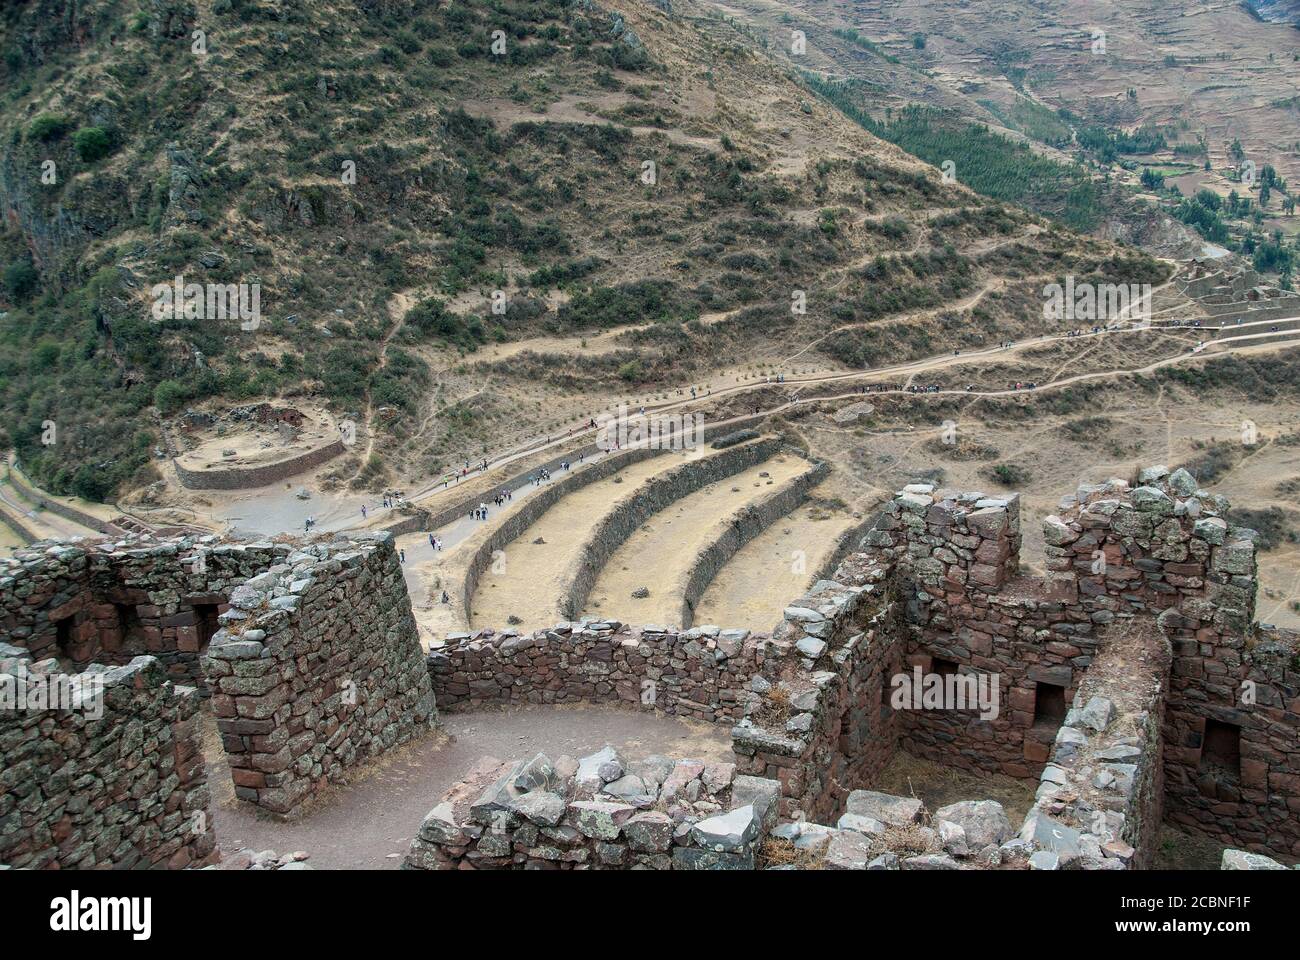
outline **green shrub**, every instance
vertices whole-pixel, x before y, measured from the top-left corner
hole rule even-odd
[[[113,145],[112,137],[103,129],[99,127],[86,127],[78,130],[73,137],[74,146],[80,159],[88,163],[96,162],[106,156],[111,152]]]
[[[1021,486],[1029,482],[1032,478],[1031,472],[1026,468],[1013,463],[1000,463],[990,468],[986,473],[989,478],[1004,486],[1010,487]]]
[[[42,114],[33,119],[28,128],[28,134],[29,138],[47,142],[64,136],[71,128],[72,124],[66,117],[52,114]]]
[[[31,263],[27,261],[19,261],[8,266],[4,273],[4,285],[6,293],[11,300],[17,303],[25,302],[34,294],[39,284],[39,274]]]

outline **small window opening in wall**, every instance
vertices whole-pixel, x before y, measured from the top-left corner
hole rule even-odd
[[[1034,717],[1034,725],[1059,727],[1066,716],[1065,688],[1056,685],[1039,682],[1036,686]]]
[[[956,675],[959,671],[958,664],[952,661],[937,657],[933,657],[931,664],[931,672],[940,676],[945,676]]]
[[[71,657],[70,648],[73,641],[73,633],[74,621],[73,617],[67,617],[55,622],[56,636],[56,641],[59,651],[59,655],[63,657]]]
[[[1211,719],[1206,719],[1199,767],[1202,772],[1212,772],[1235,778],[1240,776],[1240,728],[1236,725]]]
[[[143,633],[143,627],[135,605],[131,604],[115,604],[122,636],[124,640],[139,638]]]
[[[220,628],[219,615],[219,608],[217,604],[194,604],[194,612],[196,616],[200,650],[206,650],[211,639]]]

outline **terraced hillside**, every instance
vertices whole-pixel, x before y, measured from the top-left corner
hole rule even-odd
[[[956,332],[991,341],[1038,329],[1041,279],[1066,273],[1125,282],[1162,279],[1168,268],[941,181],[934,170],[876,138],[816,97],[750,37],[691,0],[637,0],[443,3],[432,0],[155,0],[145,7],[125,0],[31,0],[6,6],[1,18],[8,82],[0,96],[0,198],[7,213],[0,251],[6,283],[0,321],[0,387],[6,433],[31,475],[50,491],[103,499],[152,485],[155,501],[180,496],[168,458],[216,439],[180,416],[218,414],[235,401],[307,397],[357,425],[357,443],[331,471],[332,482],[361,492],[424,481],[499,444],[546,432],[624,399],[638,404],[777,374],[837,370],[931,352]],[[229,318],[152,319],[152,287],[178,278],[200,283],[259,285],[261,320],[252,330]],[[59,423],[59,443],[38,443],[44,421]]]
[[[1294,183],[1300,174],[1300,140],[1296,136],[1296,73],[1300,58],[1300,14],[1292,3],[1137,4],[1120,0],[1071,0],[1067,2],[904,0],[864,0],[848,5],[827,0],[723,0],[716,7],[806,77],[817,92],[878,133],[937,166],[949,163],[954,177],[991,196],[1021,203],[1078,227],[1168,254],[1199,256],[1205,239],[1253,258],[1257,267],[1293,274],[1295,261]]]

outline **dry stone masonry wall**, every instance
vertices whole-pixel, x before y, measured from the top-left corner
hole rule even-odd
[[[1150,868],[1162,818],[1163,790],[1162,725],[1171,659],[1167,638],[1149,621],[1142,624],[1130,623],[1108,633],[1057,734],[1052,756],[1042,772],[1035,803],[1020,833],[1040,849],[1032,856],[1035,865],[1049,870],[1076,865],[1085,869]]]
[[[428,668],[439,707],[446,711],[496,706],[590,702],[617,702],[709,722],[724,722],[740,718],[742,699],[753,677],[761,672],[768,656],[766,635],[707,626],[680,632],[651,625],[634,630],[616,621],[588,621],[579,623],[561,623],[550,629],[530,633],[482,631],[474,635],[454,635],[429,651]]]
[[[751,504],[745,505],[728,518],[720,533],[698,552],[682,580],[673,592],[683,598],[679,622],[687,628],[694,624],[695,606],[724,565],[745,545],[792,511],[807,498],[808,492],[825,478],[830,469],[829,463],[819,462],[772,493]]]
[[[211,830],[181,822],[206,808],[206,785],[192,720],[202,692],[209,692],[240,797],[279,817],[295,814],[307,798],[363,760],[416,737],[436,720],[435,694],[446,709],[604,701],[732,726],[734,765],[658,757],[627,764],[610,749],[579,761],[484,762],[427,816],[406,858],[408,868],[735,869],[822,866],[837,869],[1125,869],[1150,867],[1162,819],[1228,843],[1224,869],[1272,869],[1300,861],[1300,638],[1254,622],[1255,534],[1227,520],[1228,502],[1201,489],[1187,472],[1156,467],[1136,479],[1081,487],[1044,520],[1048,575],[1021,574],[1019,500],[910,485],[888,505],[857,551],[788,607],[771,634],[704,626],[684,630],[589,620],[535,632],[456,634],[423,656],[391,537],[228,544],[214,538],[35,545],[0,565],[1,681],[19,669],[111,679],[102,719],[60,710],[0,714],[0,859],[15,865],[201,865],[213,856]],[[1038,780],[1037,801],[1017,833],[997,802],[975,799],[928,811],[917,801],[868,789],[898,749],[964,768]],[[997,695],[996,704],[896,704],[891,688],[910,673],[945,677]],[[766,450],[761,442],[733,448],[746,459]]]
[[[584,759],[537,757],[508,764],[486,757],[427,814],[402,866],[407,869],[754,869],[762,836],[775,825],[778,786],[774,781],[736,775],[734,764],[653,756],[629,763],[609,747]]]
[[[884,704],[883,692],[901,665],[905,638],[898,605],[890,598],[885,569],[879,568],[869,583],[853,586],[821,580],[787,609],[771,640],[774,654],[780,658],[767,675],[753,678],[745,705],[745,716],[731,731],[739,769],[746,774],[775,779],[781,785],[781,813],[784,817],[825,821],[837,815],[854,786],[872,781],[893,755],[897,738],[896,716]]]
[[[343,453],[346,448],[342,440],[336,440],[294,457],[270,464],[245,467],[224,467],[205,470],[189,470],[173,459],[173,463],[179,482],[188,489],[207,490],[222,490],[253,489],[279,482],[311,469]]]
[[[654,515],[679,500],[713,483],[739,473],[770,458],[780,450],[782,443],[778,438],[768,438],[723,448],[720,452],[688,461],[679,467],[652,478],[630,496],[618,502],[602,519],[581,550],[572,575],[562,592],[561,614],[571,619],[579,616],[600,573],[617,550]]]
[[[54,659],[33,662],[27,650],[0,643],[0,697],[9,698],[0,713],[0,864],[15,868],[179,868],[204,864],[214,858],[215,840],[207,812],[209,797],[196,714],[200,703],[194,688],[172,684],[156,658],[142,655],[118,667],[94,666],[79,674],[66,674]],[[53,706],[32,706],[41,689],[44,704],[51,704],[51,683],[67,691],[67,699],[53,701]]]
[[[1,695],[13,688],[19,663],[43,674],[58,672],[109,679],[108,714],[87,720],[85,710],[53,711],[32,701],[0,703],[1,842],[22,847],[24,862],[184,866],[213,852],[210,827],[175,826],[179,818],[207,808],[206,781],[193,720],[198,701],[208,694],[230,759],[237,795],[276,815],[285,816],[325,783],[342,780],[347,769],[419,734],[437,720],[433,695],[392,538],[384,534],[332,541],[227,543],[213,537],[156,540],[141,538],[62,544],[38,543],[0,563]],[[62,758],[47,772],[35,766],[35,758]],[[118,753],[117,741],[132,744],[133,753]],[[154,693],[125,696],[125,688]]]
[[[400,567],[397,563],[390,534],[330,544],[311,544],[288,553],[283,560],[237,587],[204,659],[215,715],[232,770],[237,796],[276,816],[291,816],[302,802],[327,783],[343,781],[347,769],[428,731],[436,721],[435,703]]]

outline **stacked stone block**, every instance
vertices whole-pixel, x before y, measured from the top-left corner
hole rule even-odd
[[[194,688],[173,685],[155,657],[140,656],[123,666],[92,665],[84,673],[63,678],[78,694],[55,709],[13,708],[24,699],[9,699],[0,715],[0,865],[16,868],[179,868],[202,865],[215,859],[215,842],[208,811],[209,797],[196,714],[200,703]],[[23,649],[0,643],[0,694],[14,698],[19,684],[29,688],[61,675],[57,660],[33,662]]]
[[[778,783],[753,777],[736,776],[734,764],[653,756],[628,763],[609,747],[578,761],[564,756],[553,762],[542,753],[530,760],[505,763],[486,757],[426,815],[402,865],[406,869],[754,869],[761,840],[775,824]]]
[[[1152,865],[1163,812],[1163,768],[1161,733],[1171,656],[1167,640],[1152,622],[1125,624],[1106,637],[1090,674],[1085,678],[1057,735],[1052,755],[1041,776],[1035,803],[1022,827],[1021,838],[1035,843],[1038,851],[1031,860],[1038,869],[1074,868],[1092,870],[1147,869]]]
[[[222,611],[233,588],[283,559],[290,547],[269,542],[228,543],[209,537],[159,541],[133,538],[70,545],[39,543],[0,562],[0,627],[10,640],[28,650],[35,659],[58,658],[68,669],[79,669],[92,662],[121,665],[145,653],[158,659],[173,680],[198,687],[201,696],[208,695],[199,658],[202,641],[196,605],[210,604]],[[129,611],[134,623],[123,623],[123,611]]]
[[[853,586],[822,580],[789,607],[773,635],[773,647],[780,659],[769,677],[754,677],[744,719],[731,732],[739,769],[746,774],[774,779],[781,784],[781,815],[827,821],[841,810],[848,792],[875,777],[893,755],[897,739],[896,717],[881,694],[900,665],[906,635],[901,626],[900,607],[888,597],[885,567],[878,567],[871,582]]]
[[[237,587],[204,659],[213,708],[231,766],[237,796],[276,816],[291,816],[305,799],[329,783],[343,781],[347,769],[425,733],[436,721],[435,701],[391,534],[311,545],[289,552],[282,562]]]
[[[939,490],[931,484],[911,484],[893,499],[863,543],[864,554],[849,557],[835,577],[854,583],[866,562],[890,562],[906,599],[912,636],[907,646],[907,667],[933,673],[936,658],[954,663],[961,674],[975,674],[998,684],[999,716],[983,718],[974,710],[906,710],[900,715],[901,746],[909,753],[970,770],[1024,777],[1035,776],[1049,755],[1054,730],[1034,726],[1035,690],[1040,683],[1061,687],[1068,698],[1096,649],[1092,621],[1086,612],[1072,607],[1070,590],[1019,577],[1020,496],[990,497],[982,493]]]
[[[441,710],[474,709],[486,706],[591,702],[618,702],[708,722],[722,722],[740,718],[744,693],[752,677],[760,673],[769,656],[767,635],[703,626],[680,632],[650,625],[633,630],[616,621],[583,621],[525,634],[487,630],[472,634],[453,634],[429,651],[428,669]]]

